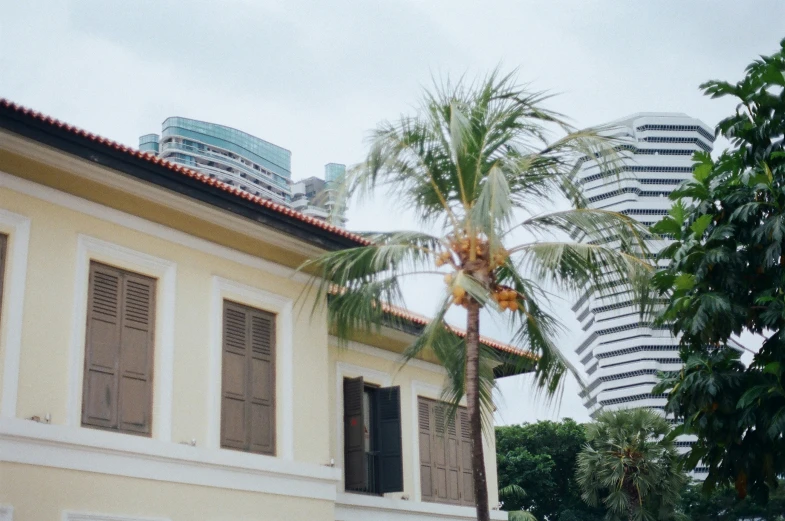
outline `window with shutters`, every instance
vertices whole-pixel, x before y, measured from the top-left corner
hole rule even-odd
[[[8,236],[4,234],[0,233],[0,317],[2,317],[2,310],[3,292],[5,273],[5,261],[7,246]]]
[[[421,494],[423,501],[429,501],[470,506],[474,506],[474,490],[471,460],[471,439],[467,410],[460,406],[452,420],[448,418],[448,405],[437,401],[418,397],[418,422]]]
[[[222,375],[221,434],[221,447],[269,455],[275,455],[275,382],[274,373],[275,341],[275,315],[271,313],[229,301],[224,301]]]
[[[82,425],[133,434],[150,436],[152,428],[153,343],[154,335],[155,279],[96,262],[90,262],[82,411]]]
[[[384,493],[403,491],[400,407],[400,387],[379,388],[365,384],[362,377],[344,379],[344,465],[345,487],[346,491],[380,495]]]

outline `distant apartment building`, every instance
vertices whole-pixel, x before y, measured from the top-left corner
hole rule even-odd
[[[293,184],[292,189],[293,198],[292,207],[306,215],[325,220],[341,226],[345,225],[345,207],[340,200],[340,189],[346,174],[346,166],[342,164],[330,163],[325,166],[324,179],[313,176],[299,181]]]
[[[608,124],[610,134],[618,138],[621,161],[620,172],[601,172],[597,159],[585,158],[578,165],[578,180],[591,207],[616,211],[649,226],[660,220],[671,208],[672,202],[668,197],[681,183],[692,177],[694,152],[711,152],[715,138],[712,128],[699,120],[680,113],[639,113]],[[680,370],[679,342],[666,327],[659,327],[642,320],[638,310],[624,292],[614,294],[612,289],[601,294],[589,291],[580,298],[573,308],[585,334],[576,351],[588,377],[588,388],[580,394],[592,417],[601,411],[642,407],[663,410],[668,397],[651,393],[659,371]],[[649,240],[649,254],[653,257],[671,241],[665,240]],[[686,451],[692,440],[684,437],[676,444]],[[696,478],[703,473],[699,467]]]
[[[227,126],[181,117],[169,117],[163,123],[160,137],[156,134],[143,135],[139,139],[139,150],[157,155],[163,159],[195,169],[221,181],[280,204],[290,206],[292,200],[291,151],[244,132]]]

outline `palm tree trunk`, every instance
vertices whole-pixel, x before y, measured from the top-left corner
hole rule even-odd
[[[490,521],[489,505],[482,436],[482,426],[480,406],[479,383],[479,323],[480,305],[471,299],[468,304],[466,343],[466,375],[465,382],[468,413],[471,433],[472,447],[472,466],[477,517],[477,521]]]

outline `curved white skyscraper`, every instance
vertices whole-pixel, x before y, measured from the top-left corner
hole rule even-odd
[[[622,151],[623,163],[621,174],[601,175],[596,160],[588,159],[580,163],[578,175],[584,192],[592,207],[613,210],[632,217],[647,225],[653,224],[667,214],[673,202],[667,197],[681,182],[691,177],[693,168],[692,155],[697,151],[712,151],[714,137],[713,130],[701,121],[680,113],[639,113],[609,124],[613,129],[612,134],[623,139]],[[678,342],[667,329],[656,328],[642,321],[637,308],[621,295],[601,295],[587,293],[573,307],[585,333],[576,351],[588,376],[588,389],[581,395],[592,416],[603,409],[646,407],[662,409],[666,402],[665,396],[652,395],[652,388],[657,382],[657,371],[679,370],[681,363],[678,352]],[[668,241],[649,241],[650,254],[656,254]]]

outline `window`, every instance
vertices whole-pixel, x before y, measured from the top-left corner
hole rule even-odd
[[[275,455],[275,388],[274,379],[275,333],[275,314],[228,301],[224,301],[223,319],[222,392],[221,417],[221,447],[268,455]]]
[[[91,261],[89,279],[84,378],[82,408],[82,425],[147,436],[151,434],[153,366],[153,342],[155,279]]]
[[[467,410],[460,406],[455,416],[456,421],[447,421],[447,404],[419,397],[418,402],[418,418],[421,488],[422,500],[470,506],[474,506],[474,489],[471,459],[471,437]]]
[[[344,457],[345,487],[347,491],[374,494],[403,491],[400,397],[400,386],[383,388],[366,386],[362,377],[344,379]]]
[[[8,236],[0,233],[0,316],[2,316],[2,310],[3,290],[4,284],[5,262],[6,253]]]

